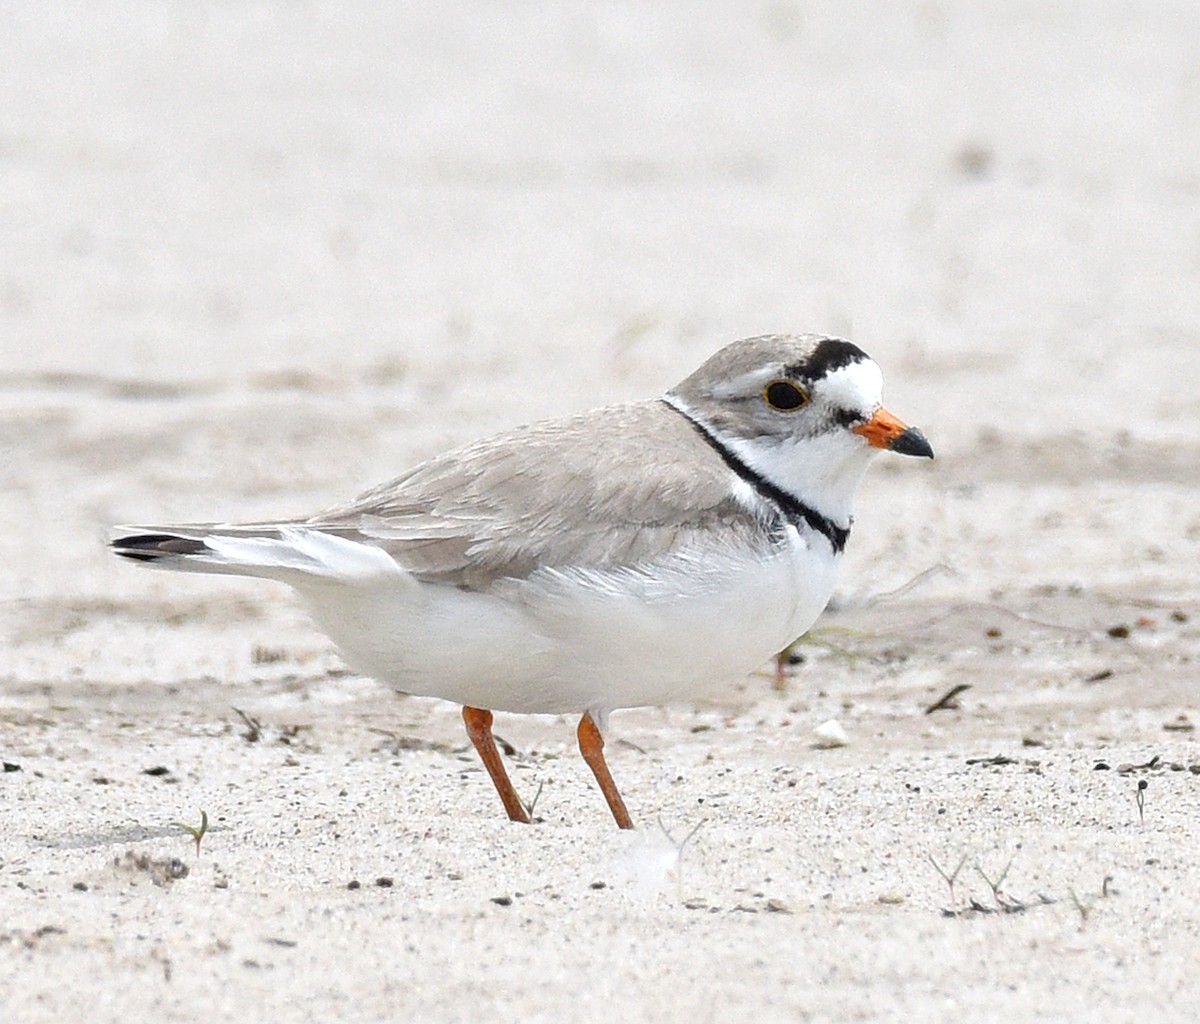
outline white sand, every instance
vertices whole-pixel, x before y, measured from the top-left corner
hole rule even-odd
[[[1200,7],[1098,3],[685,4],[431,5],[382,16],[373,5],[20,5],[0,15],[0,749],[16,770],[0,775],[0,1001],[5,1021],[664,1020],[1193,1020],[1200,1001],[1200,773],[1200,588],[1200,509]],[[500,717],[522,792],[541,790],[538,827],[508,824],[450,705],[398,697],[346,672],[284,587],[139,572],[104,552],[109,524],[293,514],[345,497],[444,447],[513,423],[662,391],[725,341],[765,330],[848,333],[885,367],[890,407],[928,432],[938,462],[882,461],[865,487],[839,605],[782,694],[763,676],[732,685],[723,702],[615,715],[611,766],[642,829],[618,835],[573,746],[571,721]],[[840,722],[850,745],[814,750],[814,727]],[[957,683],[971,684],[954,711],[923,710]],[[196,822],[211,819],[199,853],[176,821]],[[929,858],[960,875],[951,893]],[[235,708],[262,723],[255,742]]]

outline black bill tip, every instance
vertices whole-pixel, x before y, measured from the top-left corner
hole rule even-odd
[[[913,427],[907,427],[904,431],[894,438],[887,446],[889,450],[898,454],[933,459],[934,453],[931,446],[921,431]]]

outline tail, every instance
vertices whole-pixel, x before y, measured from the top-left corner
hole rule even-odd
[[[174,560],[178,562],[173,568],[185,568],[187,563],[182,560],[189,556],[212,554],[212,550],[202,540],[180,536],[176,534],[157,532],[118,537],[111,542],[110,546],[117,555],[137,561],[152,563],[162,568],[167,560]]]
[[[109,544],[116,555],[157,568],[189,572],[227,574],[274,579],[294,585],[321,578],[343,581],[403,572],[391,556],[377,546],[303,525],[239,526],[208,524],[176,527],[120,527],[120,535]]]

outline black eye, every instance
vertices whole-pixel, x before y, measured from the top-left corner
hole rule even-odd
[[[774,409],[782,411],[793,411],[805,405],[808,401],[808,396],[805,391],[795,384],[786,380],[775,380],[766,385],[763,392],[763,396],[768,405]]]

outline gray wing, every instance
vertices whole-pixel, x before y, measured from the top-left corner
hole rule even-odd
[[[671,552],[715,525],[750,538],[756,525],[753,516],[731,496],[732,473],[685,419],[660,401],[605,408],[571,419],[534,424],[440,455],[390,482],[308,519],[305,526],[382,547],[400,564],[420,579],[480,590],[499,578],[524,578],[539,567],[601,568],[642,563]]]

